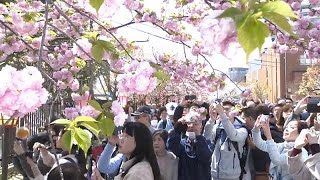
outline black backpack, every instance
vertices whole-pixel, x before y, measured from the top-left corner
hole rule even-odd
[[[247,140],[246,139],[244,146],[242,147],[243,149],[242,154],[240,154],[238,143],[239,142],[231,141],[234,147],[237,152],[238,157],[240,164],[241,169],[241,173],[239,179],[242,180],[244,175],[245,173],[246,175],[245,167],[249,149]],[[222,131],[224,131],[224,129],[219,128],[221,122],[220,122],[216,131],[216,135],[214,140],[213,142],[214,146],[219,138],[221,137]],[[249,135],[249,133],[248,129],[244,126],[243,122],[241,122],[236,116],[235,119],[236,120],[239,122],[240,122],[241,126],[237,127],[237,129],[241,128],[245,128],[248,132]]]

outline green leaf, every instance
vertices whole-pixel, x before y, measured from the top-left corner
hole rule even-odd
[[[238,30],[238,38],[239,42],[246,53],[247,59],[248,61],[249,56],[253,50],[254,51],[257,48],[261,49],[261,48],[265,41],[265,38],[269,36],[270,32],[268,26],[260,21],[256,19],[251,16],[248,16],[245,21],[242,25]]]
[[[94,122],[83,122],[79,125],[82,126],[83,126],[93,133],[98,139],[99,137],[99,135],[100,129],[98,124]]]
[[[54,121],[49,124],[57,124],[66,125],[70,125],[71,123],[71,121],[67,119],[58,119]]]
[[[114,114],[109,111],[105,112],[104,115],[105,117],[110,119],[113,120],[114,118]]]
[[[102,107],[104,110],[108,111],[112,105],[112,102],[107,102],[103,104]]]
[[[94,118],[87,116],[78,116],[74,121],[78,123],[79,122],[97,122]]]
[[[89,2],[91,6],[95,9],[96,9],[97,14],[99,10],[104,1],[105,0],[90,0]]]
[[[277,25],[279,28],[285,31],[290,34],[290,35],[295,36],[295,35],[292,30],[292,28],[288,21],[288,19],[281,15],[280,14],[271,12],[272,13],[263,13],[262,16],[266,19]]]
[[[99,40],[98,39],[97,44],[101,45],[104,49],[105,51],[110,52],[115,52],[116,51],[114,46],[111,42],[103,40]]]
[[[99,34],[96,32],[84,32],[84,36],[82,36],[88,39],[93,39],[94,40],[95,38],[96,40]]]
[[[98,111],[102,112],[103,110],[98,102],[94,100],[90,100],[89,99],[88,104]]]
[[[112,53],[111,56],[111,60],[118,60],[120,56],[120,55],[117,51],[116,53]]]
[[[76,57],[75,59],[76,63],[76,66],[81,69],[85,67],[86,65],[86,61],[80,58]]]
[[[91,145],[91,140],[89,134],[82,129],[80,128],[75,128],[74,139],[75,137],[76,142],[77,142],[79,147],[84,151],[84,152],[86,156],[87,152]]]
[[[26,14],[22,15],[22,19],[23,17],[24,21],[28,22],[32,21],[36,21],[37,17],[39,17],[39,14],[35,12],[27,12],[29,13],[24,13]]]
[[[62,146],[65,147],[70,153],[74,140],[74,136],[72,130],[68,130],[63,134],[62,139]]]
[[[293,18],[298,19],[298,18],[292,10],[288,3],[278,0],[280,1],[271,1],[264,3],[260,6],[260,10],[264,13],[276,13],[281,15],[285,17],[289,17]]]
[[[113,120],[113,119],[106,117],[102,117],[104,118],[101,118],[99,122],[100,122],[99,125],[100,128],[103,135],[106,136],[112,136],[113,132],[114,132],[115,126]]]
[[[95,59],[95,60],[100,61],[102,60],[104,54],[104,50],[102,46],[97,44],[98,45],[93,45],[93,47],[91,49],[92,54]]]
[[[218,18],[227,18],[225,17],[236,18],[234,17],[243,13],[241,12],[240,9],[232,7],[227,9],[222,13],[222,14],[217,17]]]
[[[170,79],[169,75],[165,73],[162,71],[157,71],[153,73],[153,76],[157,78],[159,80],[169,80]]]

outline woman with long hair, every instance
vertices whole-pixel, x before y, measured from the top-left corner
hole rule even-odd
[[[118,151],[120,156],[124,156],[124,158],[118,158],[117,163],[111,158],[111,153],[103,153],[104,158],[100,157],[98,164],[102,164],[101,159],[107,159],[106,163],[109,162],[106,166],[106,172],[111,174],[116,171],[108,169],[114,166],[110,164],[120,164],[120,170],[118,174],[113,180],[160,180],[160,172],[155,153],[153,147],[153,142],[151,134],[148,128],[144,124],[137,122],[126,122],[123,128],[122,132],[119,136],[119,147]],[[95,171],[92,177],[93,180],[99,180],[103,179],[94,167]]]

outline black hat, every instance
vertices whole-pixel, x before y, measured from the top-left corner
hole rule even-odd
[[[134,116],[138,116],[144,113],[150,115],[152,114],[151,108],[147,106],[142,106],[138,108],[139,109],[130,115]]]

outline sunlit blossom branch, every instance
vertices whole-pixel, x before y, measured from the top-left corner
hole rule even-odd
[[[213,71],[214,73],[214,71],[218,71],[224,75],[226,77],[241,91],[243,91],[228,75],[220,70],[217,69],[213,67],[209,60],[206,57],[206,56],[200,53],[199,55],[207,62]],[[153,23],[153,24],[161,29],[167,33],[167,34],[172,35],[172,33],[168,31],[168,30],[161,26],[156,23]],[[186,47],[191,48],[191,46],[186,44],[186,43],[182,41],[178,41]],[[138,11],[135,11],[139,14],[141,15],[143,14]]]
[[[85,51],[81,45],[80,46],[78,42],[77,44],[77,41],[69,35],[54,25],[50,23],[47,24],[50,26],[61,33],[62,34],[67,37],[73,42],[74,42],[76,46],[78,46],[79,49],[92,60],[94,61],[95,60],[90,54]]]
[[[49,7],[48,2],[50,0],[46,0],[45,3],[45,20],[43,29],[42,34],[41,42],[40,44],[39,55],[37,65],[39,70],[41,69],[42,57],[43,50],[45,41],[47,28],[48,20],[48,14],[49,10],[48,5]]]
[[[35,49],[31,46],[24,40],[23,39],[20,35],[11,28],[4,22],[1,20],[0,19],[0,23],[8,29],[20,39],[27,47],[34,51]]]
[[[72,22],[68,16],[66,16],[66,14],[59,8],[61,7],[58,7],[54,2],[52,3],[53,5],[59,13],[61,15],[64,17],[75,30],[77,33],[81,35],[81,34],[78,27]]]
[[[42,68],[39,69],[38,67],[38,69],[41,73],[43,75],[51,81],[54,85],[58,87],[58,85],[55,80],[44,71],[43,70]]]
[[[204,1],[212,10],[216,10],[216,8],[212,6],[212,4],[208,1],[210,0],[204,0]]]
[[[272,22],[266,19],[265,18],[266,21],[274,26],[277,31],[284,35],[287,34],[281,30]],[[310,49],[302,44],[302,45],[297,43],[297,41],[293,42],[296,43],[294,44],[304,49],[305,50],[312,51],[313,52],[317,52],[315,51],[311,49]],[[296,37],[290,36],[294,38]]]
[[[100,23],[96,20],[80,10],[80,9],[77,8],[64,0],[60,0],[65,3],[75,10],[75,11],[91,20],[101,27],[106,31],[118,42],[121,47],[131,59],[131,60],[135,60],[134,59],[127,50],[121,42],[110,30],[105,27]]]
[[[129,22],[116,27],[113,27],[108,29],[109,31],[113,31],[119,29],[123,27],[125,27],[129,25],[137,23],[133,20]]]
[[[0,19],[0,23],[6,27],[8,29],[20,39],[25,45],[33,51],[35,51],[35,49],[29,45],[26,41],[24,41],[20,35],[11,28],[4,22],[1,20]],[[38,69],[41,73],[43,75],[57,86],[57,84],[47,73],[42,70],[42,68],[38,68]]]

